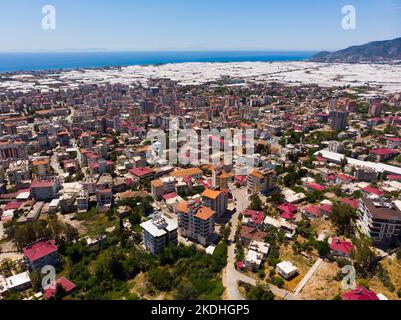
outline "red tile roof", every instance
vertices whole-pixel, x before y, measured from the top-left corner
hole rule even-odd
[[[167,200],[172,199],[178,196],[177,193],[173,192],[172,193],[166,194],[162,196],[164,200]]]
[[[316,183],[310,183],[309,185],[308,183],[308,188],[314,189],[314,190],[322,192],[325,190],[325,187]]]
[[[249,217],[252,219],[253,223],[260,225],[263,222],[264,218],[263,212],[259,211],[252,210],[248,209],[247,209],[242,212],[242,213],[244,216]]]
[[[360,286],[355,289],[351,291],[347,292],[342,295],[342,299],[345,300],[379,300],[379,299],[375,293],[365,288],[365,287]]]
[[[22,206],[23,202],[13,201],[15,202],[10,202],[7,204],[6,205],[4,210],[13,210],[18,209]]]
[[[53,186],[55,182],[54,180],[45,180],[41,181],[39,180],[34,180],[31,185],[30,187],[33,188],[48,188],[53,187]]]
[[[307,214],[317,217],[321,216],[320,207],[314,205],[310,205],[310,206],[304,208],[304,212]]]
[[[142,177],[153,173],[154,171],[153,169],[146,167],[142,167],[138,168],[130,169],[129,172],[138,177]]]
[[[31,246],[24,248],[23,251],[24,255],[32,262],[37,260],[54,252],[57,252],[58,250],[54,240],[49,240],[51,241],[41,241],[36,243]]]
[[[345,198],[341,199],[341,202],[346,204],[356,209],[358,209],[359,205],[359,200],[355,199],[352,199]]]
[[[67,294],[71,293],[76,287],[76,286],[74,283],[67,279],[63,277],[56,281],[56,285],[59,284],[63,287]],[[56,292],[56,287],[52,288],[53,287],[50,287],[44,291],[44,297],[45,295],[46,299],[49,299],[55,296]]]
[[[367,193],[372,194],[378,195],[380,196],[384,194],[385,193],[371,186],[367,186],[369,187],[366,187],[362,189],[361,190]]]
[[[330,249],[345,253],[345,254],[350,255],[351,251],[353,247],[352,243],[348,241],[342,240],[338,238],[333,238],[330,245]]]
[[[396,180],[401,181],[401,175],[389,175],[386,177],[390,180]]]
[[[294,220],[296,217],[296,215],[288,212],[285,212],[281,214],[280,217],[287,220]]]
[[[382,148],[384,149],[375,149],[370,151],[371,154],[374,154],[379,156],[383,156],[397,154],[401,153],[397,150],[390,149],[386,149]]]
[[[291,214],[297,211],[298,209],[298,207],[296,205],[289,203],[285,204],[283,204],[278,207],[279,210],[285,213],[291,213]]]

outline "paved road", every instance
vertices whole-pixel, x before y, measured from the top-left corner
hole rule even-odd
[[[59,163],[58,164],[56,153],[54,153],[51,158],[50,160],[50,164],[53,169],[58,176],[62,176],[62,178],[65,174],[64,171],[60,168]]]
[[[226,289],[226,300],[244,300],[238,288],[238,281],[242,281],[256,286],[257,280],[235,269],[235,243],[234,241],[236,230],[238,223],[238,217],[241,212],[249,206],[250,202],[246,193],[246,188],[238,189],[233,185],[230,186],[233,196],[236,201],[236,211],[230,220],[232,225],[231,232],[229,238],[230,243],[228,247],[228,255],[226,268],[223,271],[223,284]],[[285,290],[269,284],[270,289],[274,295],[288,300],[299,300],[299,298]]]
[[[319,258],[315,263],[304,277],[297,286],[294,291],[294,294],[297,295],[300,293],[310,279],[315,273],[323,262],[323,259]]]
[[[244,300],[240,293],[238,289],[238,281],[241,280],[245,282],[253,281],[247,278],[244,274],[238,272],[235,268],[235,244],[234,240],[237,227],[239,221],[238,219],[239,215],[242,211],[248,207],[249,201],[245,189],[238,189],[233,185],[229,185],[230,189],[236,202],[236,211],[230,220],[231,224],[231,232],[229,238],[230,243],[228,247],[228,255],[226,268],[223,271],[223,284],[226,289],[226,296],[228,300]]]

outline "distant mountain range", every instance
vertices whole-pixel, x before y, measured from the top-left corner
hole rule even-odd
[[[349,63],[372,62],[378,63],[379,62],[401,62],[401,38],[390,40],[372,42],[362,45],[354,46],[335,52],[328,52],[326,51],[315,54],[310,60],[316,62],[342,62]]]

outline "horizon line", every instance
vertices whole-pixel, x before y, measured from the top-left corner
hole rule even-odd
[[[153,49],[143,49],[139,50],[133,49],[71,49],[49,50],[45,49],[27,50],[19,49],[11,50],[1,50],[0,48],[0,53],[118,53],[122,52],[133,53],[137,53],[172,52],[260,52],[295,53],[312,53],[324,51],[331,51],[329,50],[322,50],[300,49],[289,50],[281,49]]]

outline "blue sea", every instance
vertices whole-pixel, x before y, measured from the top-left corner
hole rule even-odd
[[[82,68],[98,68],[137,65],[148,65],[172,63],[195,62],[252,62],[259,61],[264,62],[287,61],[301,61],[309,58],[316,52],[295,52],[251,51],[189,51],[137,52],[115,52],[102,51],[98,52],[56,52],[52,53],[46,52],[26,53],[28,52],[8,53],[0,53],[0,72],[35,71]]]

